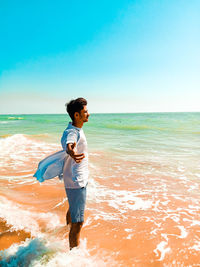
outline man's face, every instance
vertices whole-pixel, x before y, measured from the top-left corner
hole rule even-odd
[[[84,124],[84,122],[88,122],[88,119],[90,115],[88,111],[87,106],[84,106],[82,110],[81,110],[79,114],[79,118]]]

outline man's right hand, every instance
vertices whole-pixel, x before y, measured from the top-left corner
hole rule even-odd
[[[80,163],[83,159],[85,157],[84,153],[78,154],[76,154],[75,149],[76,143],[71,143],[67,144],[67,150],[66,152],[74,159],[76,163]]]

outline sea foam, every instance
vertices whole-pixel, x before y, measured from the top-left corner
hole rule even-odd
[[[50,144],[45,142],[39,141],[29,137],[28,135],[20,134],[16,134],[2,139],[0,139],[0,166],[2,167],[6,167],[4,166],[10,167],[14,169],[19,169],[20,167],[24,167],[24,165],[30,162],[30,159],[37,161],[46,155],[54,152],[59,150],[60,146],[56,144]]]
[[[109,255],[102,251],[92,256],[87,248],[87,239],[81,240],[79,248],[75,248],[70,251],[67,248],[66,241],[61,240],[54,243],[49,242],[48,240],[44,240],[39,238],[34,239],[28,239],[20,244],[16,244],[12,245],[9,249],[5,250],[0,253],[1,258],[0,262],[0,266],[4,267],[13,266],[11,267],[23,266],[42,267],[40,266],[51,267],[64,267],[68,266],[75,267],[79,266],[82,267],[104,267],[106,266],[113,267],[117,264]]]
[[[46,213],[42,212],[38,213],[31,209],[28,210],[25,206],[18,204],[17,204],[12,201],[8,200],[4,197],[0,197],[0,217],[6,220],[7,224],[11,225],[12,226],[11,230],[24,230],[31,233],[32,236],[44,237],[45,234],[41,231],[41,229],[39,225],[39,221],[45,223],[45,225],[46,231],[55,229],[57,227],[63,226],[62,225],[59,218],[55,213],[47,212]]]

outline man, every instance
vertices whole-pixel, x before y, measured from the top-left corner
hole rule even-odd
[[[69,115],[72,120],[68,125],[68,126],[65,130],[61,139],[61,143],[63,148],[70,156],[65,159],[63,170],[63,176],[65,187],[66,193],[68,198],[69,206],[66,216],[67,225],[70,225],[69,239],[69,243],[70,249],[78,246],[80,241],[80,233],[84,220],[84,214],[86,198],[86,189],[88,181],[88,161],[87,142],[82,128],[84,123],[88,122],[89,114],[87,108],[87,101],[83,98],[79,98],[72,100],[66,104],[66,108]]]

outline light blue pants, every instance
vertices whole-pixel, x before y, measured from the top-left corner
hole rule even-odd
[[[73,189],[65,188],[68,199],[71,218],[72,223],[83,222],[84,222],[84,215],[86,200],[86,187],[81,187],[83,188]]]

